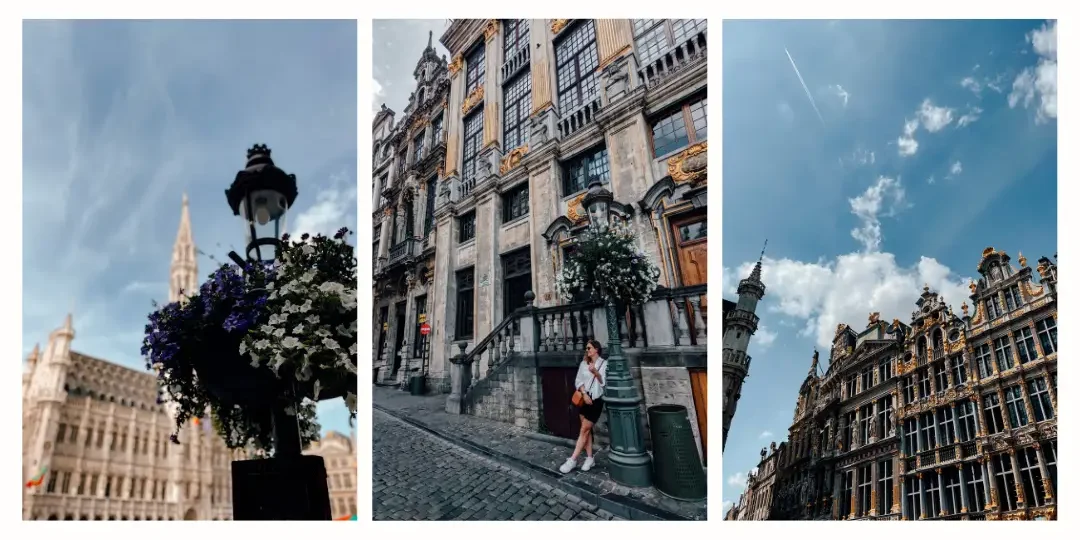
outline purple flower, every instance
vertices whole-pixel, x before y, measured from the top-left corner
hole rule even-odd
[[[170,441],[174,444],[181,444],[176,433],[170,435]]]

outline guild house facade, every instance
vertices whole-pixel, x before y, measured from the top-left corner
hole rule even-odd
[[[22,381],[23,520],[232,520],[231,461],[248,458],[245,452],[229,450],[208,421],[191,422],[179,432],[180,445],[169,442],[175,425],[169,403],[159,403],[159,387],[154,373],[133,369],[80,353],[71,348],[77,334],[70,313],[60,327],[51,333],[43,350],[36,346],[27,359]],[[334,443],[343,436],[332,433],[313,451],[327,458],[332,504],[346,516],[355,513],[355,445]],[[179,301],[183,290],[197,290],[199,279],[188,201],[184,195],[170,270],[169,302]],[[351,499],[343,492],[351,485]],[[351,453],[351,463],[340,447]]]
[[[821,376],[816,352],[799,394],[788,440],[777,455],[777,476],[770,484],[750,482],[744,501],[769,501],[768,519],[901,520],[1044,520],[1057,518],[1057,266],[1047,257],[1038,259],[1038,283],[1022,253],[1015,267],[1006,252],[987,247],[978,263],[979,281],[971,283],[970,306],[964,301],[959,316],[926,286],[907,325],[896,319],[887,324],[874,312],[862,332],[841,323],[837,330],[828,367]]]
[[[589,221],[581,202],[593,178],[614,194],[611,215],[635,228],[642,249],[661,267],[660,289],[649,304],[626,311],[620,333],[646,403],[677,403],[687,406],[703,453],[707,444],[706,389],[707,161],[707,25],[705,20],[537,19],[529,20],[453,20],[441,40],[452,58],[439,58],[429,42],[413,71],[417,85],[400,120],[384,106],[374,121],[373,221],[374,297],[373,383],[407,386],[415,376],[424,380],[426,391],[448,393],[448,409],[501,420],[565,436],[576,436],[576,417],[566,410],[575,367],[589,337],[607,341],[605,312],[586,297],[570,303],[556,297],[556,274]],[[455,387],[454,365],[469,371]]]

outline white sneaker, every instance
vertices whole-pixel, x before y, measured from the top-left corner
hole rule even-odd
[[[559,469],[560,473],[566,474],[573,470],[576,465],[576,461],[571,458],[566,461]]]
[[[595,462],[594,457],[587,457],[584,462],[581,468],[582,471],[588,471],[594,466]]]

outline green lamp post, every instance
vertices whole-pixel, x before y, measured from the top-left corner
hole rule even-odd
[[[609,365],[604,395],[610,430],[611,445],[609,473],[612,479],[619,483],[634,487],[646,487],[652,484],[652,473],[651,458],[645,450],[644,436],[641,430],[641,416],[639,407],[642,401],[621,346],[619,318],[620,314],[613,296],[601,291],[606,306],[608,341],[607,359]],[[601,186],[599,179],[593,178],[582,204],[588,215],[590,226],[602,230],[608,229],[610,223],[609,210],[614,198],[611,192]]]

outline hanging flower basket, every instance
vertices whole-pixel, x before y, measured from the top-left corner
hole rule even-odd
[[[574,252],[564,263],[557,277],[556,287],[558,295],[566,301],[573,301],[583,290],[597,300],[613,299],[620,305],[640,305],[649,300],[656,287],[660,272],[656,264],[637,247],[635,233],[626,225],[615,224],[604,230],[588,229],[577,239]]]
[[[342,397],[355,418],[356,364],[356,262],[352,247],[344,241],[349,231],[343,228],[332,238],[303,235],[301,242],[286,243],[273,263],[253,263],[242,270],[234,265],[221,265],[194,295],[162,307],[150,315],[142,348],[149,369],[156,370],[161,391],[160,402],[167,403],[176,420],[175,443],[180,429],[190,420],[210,414],[215,428],[230,448],[247,448],[261,454],[272,448],[271,411],[281,406],[298,417],[303,445],[318,439],[319,426],[315,420],[315,401]],[[326,332],[333,332],[333,344],[324,340]],[[305,345],[297,355],[297,341]]]

